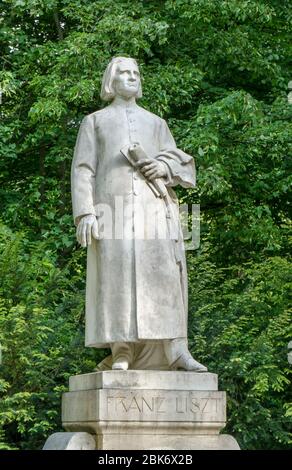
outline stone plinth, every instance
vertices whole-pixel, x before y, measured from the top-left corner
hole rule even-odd
[[[209,373],[158,371],[116,371],[112,370],[70,377],[69,392],[63,394],[62,405],[62,418],[63,426],[67,431],[91,433],[96,436],[97,449],[119,450],[124,449],[171,449],[175,450],[208,449],[239,449],[237,442],[231,436],[218,434],[226,422],[226,399],[225,392],[218,391],[217,375]]]

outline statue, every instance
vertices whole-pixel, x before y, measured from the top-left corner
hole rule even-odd
[[[142,95],[139,67],[134,59],[118,57],[111,60],[104,74],[101,92],[102,99],[110,102],[108,106],[85,117],[81,124],[75,148],[71,174],[73,213],[78,243],[87,248],[86,310],[85,346],[111,349],[111,354],[98,364],[95,372],[70,376],[69,391],[62,394],[62,424],[66,432],[53,434],[46,441],[44,449],[49,450],[157,450],[215,450],[240,449],[233,436],[220,433],[226,422],[226,393],[218,390],[218,377],[193,358],[188,349],[187,338],[187,272],[182,230],[180,223],[178,201],[173,188],[178,185],[188,188],[195,186],[195,168],[193,158],[178,149],[165,121],[137,105],[135,100]]]
[[[99,364],[98,370],[112,369],[119,370],[133,369],[180,370],[206,372],[207,368],[195,360],[187,349],[187,274],[183,240],[179,220],[178,202],[173,187],[179,185],[187,188],[195,186],[195,168],[193,158],[177,148],[174,140],[165,121],[137,105],[136,100],[142,96],[141,80],[138,65],[133,58],[115,57],[108,65],[103,77],[101,98],[111,103],[104,108],[85,117],[82,122],[76,143],[71,173],[73,213],[78,242],[87,249],[86,318],[86,346],[99,348],[110,347],[112,355]]]

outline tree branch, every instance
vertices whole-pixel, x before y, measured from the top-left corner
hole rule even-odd
[[[57,10],[54,10],[53,17],[54,15],[54,19],[58,34],[58,37],[59,41],[63,40],[63,30],[62,30],[59,18],[59,15]]]

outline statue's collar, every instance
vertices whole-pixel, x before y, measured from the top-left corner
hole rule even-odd
[[[131,109],[137,109],[138,107],[138,106],[136,102],[137,101],[114,100],[110,105],[111,108],[118,109],[122,109],[126,110]]]

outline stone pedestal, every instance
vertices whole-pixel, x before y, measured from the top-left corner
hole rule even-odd
[[[218,391],[217,374],[205,373],[139,370],[121,371],[110,370],[70,377],[69,392],[63,394],[62,405],[62,417],[63,427],[69,432],[86,432],[96,436],[96,448],[110,450],[143,450],[166,449],[172,450],[215,449],[240,449],[234,437],[219,433],[226,423],[226,393]]]

